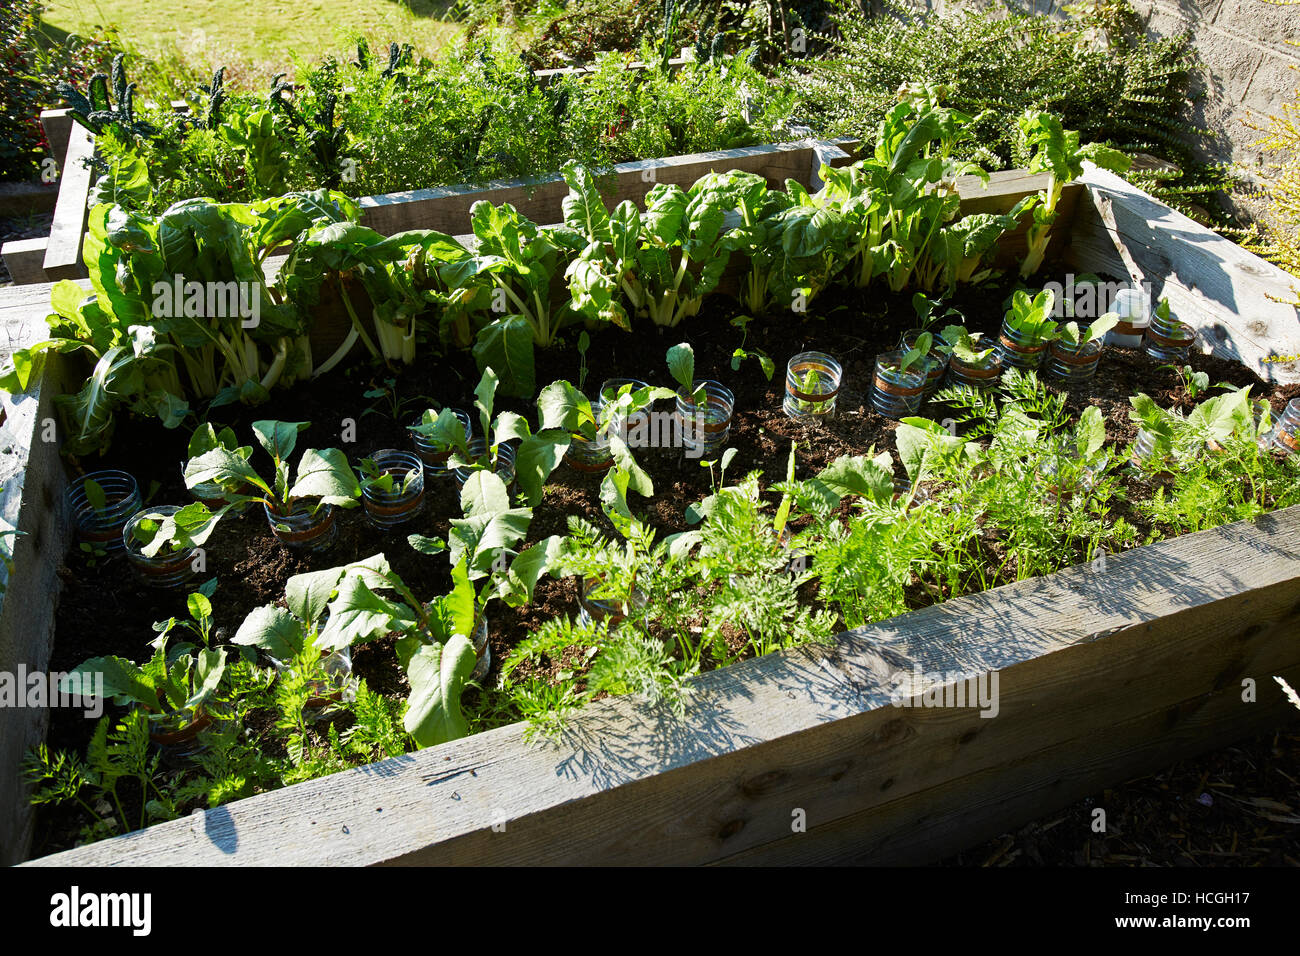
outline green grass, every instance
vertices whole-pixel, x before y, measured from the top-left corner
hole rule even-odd
[[[448,0],[47,0],[44,18],[50,33],[102,37],[114,27],[126,48],[162,60],[176,55],[206,71],[223,64],[241,64],[261,74],[291,67],[296,56],[311,63],[327,52],[353,52],[346,37],[359,32],[371,38],[373,47],[394,40],[411,43],[424,53],[435,50],[460,32],[458,25],[439,19]]]

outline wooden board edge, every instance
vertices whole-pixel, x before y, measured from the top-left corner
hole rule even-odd
[[[427,863],[457,841],[489,830],[502,811],[511,819],[554,815],[558,826],[569,827],[587,802],[666,774],[703,774],[703,786],[735,786],[723,764],[715,781],[706,763],[774,741],[870,714],[888,732],[890,697],[879,686],[884,669],[918,663],[926,669],[970,676],[1033,662],[1060,651],[1141,630],[1171,613],[1190,614],[1200,607],[1249,608],[1252,593],[1285,583],[1290,600],[1300,607],[1300,515],[1299,506],[1260,519],[1176,538],[1112,557],[1103,576],[1081,567],[951,601],[841,636],[831,654],[805,648],[769,655],[698,679],[698,699],[708,706],[692,718],[692,729],[674,731],[663,712],[620,698],[593,704],[574,720],[578,729],[564,745],[526,746],[521,725],[513,725],[410,755],[249,798],[202,815],[34,861],[42,865],[96,865],[105,863],[272,862],[291,846],[295,863],[370,864],[418,857]],[[700,728],[727,728],[723,744],[703,741]],[[1181,575],[1177,589],[1152,588],[1175,567]],[[966,644],[936,637],[970,634]],[[1023,641],[1008,640],[1008,634],[1024,633]]]
[[[1192,326],[1201,351],[1242,363],[1268,382],[1287,384],[1300,383],[1300,314],[1294,304],[1300,282],[1277,267],[1168,206],[1115,174],[1088,165],[1079,181],[1087,190],[1088,201],[1079,203],[1072,225],[1067,260],[1084,272],[1108,273],[1146,285],[1154,302],[1168,297],[1173,317]]]
[[[87,203],[92,183],[92,171],[88,164],[94,154],[94,135],[79,124],[71,128],[67,151],[61,170],[60,190],[43,265],[44,274],[51,280],[83,278],[88,274],[81,257],[82,244],[86,230],[88,212]]]

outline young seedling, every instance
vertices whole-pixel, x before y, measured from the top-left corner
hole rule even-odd
[[[1116,313],[1110,311],[1086,327],[1081,328],[1077,322],[1068,322],[1060,327],[1058,339],[1072,351],[1082,350],[1088,343],[1101,340],[1120,322],[1120,316]]]
[[[414,396],[400,399],[396,388],[397,380],[390,377],[383,380],[382,384],[365,391],[362,396],[375,401],[362,412],[362,416],[369,414],[386,414],[395,422],[405,417],[407,407],[430,401],[429,396]]]
[[[263,420],[252,423],[252,427],[259,443],[273,461],[273,479],[264,479],[241,454],[224,447],[218,447],[189,460],[183,470],[187,487],[192,489],[199,485],[215,482],[225,487],[252,488],[251,493],[233,492],[226,496],[231,506],[247,502],[260,502],[267,508],[269,521],[272,514],[283,517],[294,513],[304,502],[312,515],[326,504],[349,508],[358,506],[361,491],[360,484],[343,451],[336,449],[306,449],[299,458],[296,474],[291,470],[289,460],[295,448],[298,434],[309,426],[310,422],[286,422]],[[279,530],[288,530],[273,521],[271,525]]]
[[[757,349],[748,352],[744,347],[748,332],[748,324],[753,321],[753,317],[748,315],[741,315],[731,319],[731,324],[742,330],[742,340],[740,346],[735,349],[731,361],[731,369],[738,372],[744,360],[751,358],[758,361],[765,377],[768,381],[772,380],[775,370],[775,363],[764,351]]]
[[[914,346],[903,355],[898,364],[899,371],[903,372],[907,371],[929,355],[933,342],[933,336],[928,332],[923,332],[917,338]]]
[[[403,475],[399,476],[388,470],[381,470],[373,458],[364,458],[358,463],[361,471],[360,483],[363,490],[376,491],[393,495],[395,488],[399,494],[405,494],[413,481],[421,476],[421,469],[410,469]]]
[[[670,348],[667,353],[667,363],[671,377],[681,385],[683,390],[690,393],[692,405],[700,406],[707,404],[707,392],[704,384],[695,385],[695,358],[692,346],[687,343],[681,343]]]
[[[156,511],[147,513],[130,525],[131,538],[143,556],[148,558],[183,554],[204,544],[229,506],[212,513],[203,502],[194,502],[170,514]]]
[[[1172,364],[1158,367],[1158,370],[1169,370],[1178,375],[1189,398],[1195,400],[1198,396],[1209,388],[1209,377],[1208,373],[1193,370],[1190,365],[1177,366]]]
[[[931,299],[921,292],[915,292],[912,298],[912,305],[918,320],[918,327],[923,330],[927,330],[937,323],[946,321],[951,324],[964,325],[965,317],[960,311],[953,307],[945,305],[942,299]]]
[[[1018,290],[1013,294],[1011,306],[1004,318],[1004,327],[1019,334],[1022,348],[1032,348],[1046,344],[1058,336],[1058,325],[1051,317],[1054,311],[1055,293],[1049,289],[1045,289],[1032,298],[1023,290]]]
[[[952,355],[965,365],[978,368],[986,365],[990,356],[996,351],[995,345],[982,349],[977,348],[977,343],[982,337],[981,333],[970,333],[964,325],[953,325],[945,327],[940,335],[952,350]]]
[[[581,391],[585,386],[585,382],[588,374],[587,353],[590,346],[590,338],[587,332],[584,330],[579,333],[577,344],[577,349],[580,356],[578,390]]]
[[[466,425],[449,407],[436,412],[431,408],[424,411],[419,422],[413,426],[408,426],[408,430],[424,439],[437,453],[447,453],[458,449],[465,458],[469,456],[466,435]]]

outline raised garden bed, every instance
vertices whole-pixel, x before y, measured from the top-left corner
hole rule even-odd
[[[421,189],[361,198],[362,223],[386,235],[414,228],[436,229],[456,236],[468,230],[468,211],[480,199],[512,203],[526,216],[542,224],[561,220],[560,204],[568,189],[558,172],[549,176],[519,180]],[[636,161],[615,165],[612,174],[618,200],[641,200],[656,183],[688,185],[710,170],[738,169],[763,174],[775,187],[788,178],[815,187],[817,171],[824,162],[835,167],[851,161],[852,140],[838,143],[811,140]],[[67,143],[53,225],[48,239],[6,243],[3,257],[17,285],[87,277],[81,250],[86,233],[87,199],[93,182],[85,162],[94,154],[94,135],[66,117],[66,110],[43,112],[42,120],[64,134]]]
[[[1136,769],[1214,745],[1279,719],[1285,705],[1269,695],[1243,706],[1239,678],[1296,677],[1300,653],[1287,638],[1300,612],[1300,518],[1294,510],[1138,549],[1112,559],[1104,574],[1078,568],[952,601],[840,636],[831,650],[809,648],[775,654],[699,677],[686,724],[617,697],[580,713],[559,743],[529,748],[515,725],[243,801],[55,857],[58,862],[265,861],[293,846],[303,862],[681,862],[869,859],[876,862],[937,857]],[[779,412],[783,382],[768,386],[754,372],[737,394],[736,443],[749,466],[777,474],[795,436],[812,466],[889,437],[884,421],[865,415],[869,357],[902,329],[896,296],[846,372],[835,423],[783,431]],[[1054,249],[1067,270],[1159,279],[1130,269],[1152,255],[1182,261],[1148,222],[1174,214],[1115,178],[1091,170],[1063,196]],[[1295,324],[1261,332],[1193,288],[1177,285],[1177,268],[1160,290],[1203,341],[1272,382],[1296,381],[1296,364],[1264,360],[1294,353]],[[887,679],[914,666],[955,680],[1001,673],[1001,720],[984,722],[974,710],[899,710],[889,703]],[[752,341],[777,356],[827,345],[852,353],[851,330],[833,323],[834,312],[870,309],[868,298],[829,300],[800,324],[800,343],[790,342],[788,327]],[[1202,229],[1194,246],[1226,279],[1215,288],[1238,297],[1283,288],[1282,278]],[[683,485],[650,503],[666,528],[708,483],[662,460],[647,465],[660,488]],[[592,375],[647,373],[646,349],[676,341],[641,328],[619,358],[618,331],[601,332],[605,361]],[[987,191],[963,182],[964,211],[1005,211],[1044,179],[1014,173],[998,175]],[[735,311],[712,306],[680,334],[697,339],[699,373],[720,374],[728,353],[716,332]],[[1134,382],[1146,382],[1154,363],[1107,355],[1099,393],[1114,410]],[[255,416],[326,420],[341,395],[311,399],[288,392]],[[408,384],[451,404],[474,384],[427,370]],[[50,662],[50,632],[23,627],[29,643],[5,659],[43,668]],[[127,457],[145,447],[147,430],[123,429],[117,449]],[[576,505],[563,486],[591,489],[597,484],[557,473],[561,501]],[[20,538],[14,553],[24,577],[37,542]],[[374,425],[370,440],[383,447],[401,422]],[[573,358],[547,354],[556,375],[573,377]],[[20,814],[7,846],[19,857],[25,836]],[[58,361],[52,361],[39,400],[57,388]],[[45,309],[24,304],[20,315],[37,327]],[[794,811],[806,812],[809,832],[791,832]],[[31,741],[33,719],[6,738]],[[85,651],[58,643],[56,659]],[[1019,257],[1013,234],[1000,255]],[[1209,365],[1219,378],[1235,374],[1228,365]],[[1136,694],[1123,680],[1152,681]],[[56,503],[61,475],[48,476]],[[256,548],[237,533],[234,548]],[[87,613],[84,600],[66,613]],[[1250,265],[1248,283],[1235,264]]]

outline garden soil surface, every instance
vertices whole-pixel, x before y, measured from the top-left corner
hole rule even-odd
[[[584,388],[591,395],[605,378],[628,377],[673,388],[664,357],[668,347],[686,340],[695,348],[697,378],[717,379],[733,391],[737,403],[728,445],[738,450],[727,476],[734,478],[756,468],[772,481],[784,478],[792,441],[797,443],[797,475],[807,477],[841,455],[893,449],[894,423],[869,408],[875,354],[897,348],[902,333],[916,325],[909,295],[832,289],[813,302],[808,311],[755,320],[744,337],[734,300],[717,294],[706,301],[702,314],[664,331],[642,321],[630,333],[612,328],[591,331]],[[297,447],[342,447],[353,462],[382,448],[412,448],[407,426],[426,408],[455,407],[471,410],[478,373],[467,352],[437,359],[427,348],[412,367],[390,370],[361,365],[279,393],[262,406],[215,408],[209,419],[233,426],[241,443],[255,446],[252,463],[267,475],[270,461],[253,439],[250,423],[261,418],[311,422]],[[381,552],[417,595],[430,598],[451,588],[447,559],[418,555],[405,540],[413,532],[446,539],[451,518],[460,516],[457,484],[448,477],[428,484],[424,511],[413,523],[388,532],[369,526],[360,508],[339,514],[339,541],[322,555],[289,551],[273,538],[260,509],[222,523],[207,544],[207,576],[219,580],[213,603],[218,643],[230,639],[249,610],[283,599],[285,580],[300,572],[335,566]],[[149,657],[154,622],[185,616],[184,595],[156,592],[137,583],[122,559],[103,561],[73,551],[65,562],[51,670],[69,670],[90,657],[115,653],[141,663]],[[191,424],[170,431],[151,420],[122,415],[106,455],[70,461],[70,474],[117,467],[136,475],[147,505],[182,504],[190,500],[181,476]],[[1107,347],[1095,380],[1069,391],[1069,409],[1075,416],[1090,404],[1102,409],[1109,440],[1127,445],[1137,433],[1128,416],[1130,395],[1143,390],[1164,407],[1192,408],[1180,378],[1140,352]],[[633,497],[629,504],[662,535],[687,529],[684,510],[710,493],[711,470],[671,449],[643,449],[636,456],[655,482],[654,498]],[[845,370],[835,418],[814,424],[798,424],[781,413],[786,359],[809,348],[837,355]],[[599,506],[600,475],[585,475],[563,463],[552,475],[529,531],[529,542],[565,532],[570,514],[611,529]],[[493,674],[514,645],[548,618],[577,613],[577,592],[572,579],[540,581],[533,604],[517,611],[496,603],[489,614]],[[1013,283],[1005,280],[978,288],[965,288],[949,303],[966,314],[968,327],[995,336]],[[405,696],[405,680],[386,641],[355,649],[354,667],[375,690]],[[1269,386],[1239,364],[1194,354],[1189,364],[1208,373],[1211,383],[1252,384],[1279,412],[1300,388]],[[537,355],[537,387],[561,378],[578,385],[582,368],[574,329],[565,344]],[[56,708],[48,738],[51,747],[83,750],[93,724]],[[733,351],[742,346],[749,351],[763,350],[777,365],[770,382],[752,357],[732,370]],[[513,409],[537,421],[531,402],[498,398],[497,409]],[[943,409],[924,408],[921,413],[940,418]],[[341,441],[355,422],[355,442]]]

